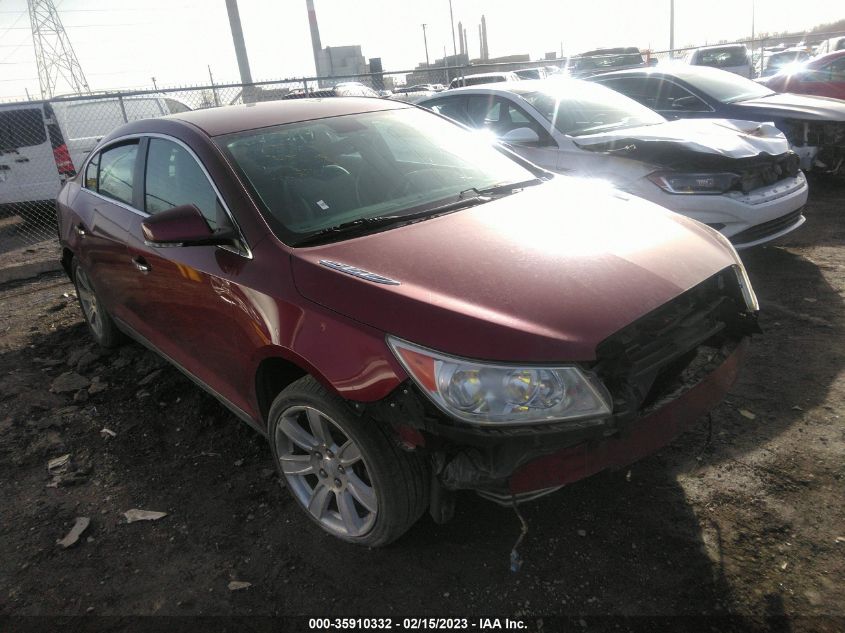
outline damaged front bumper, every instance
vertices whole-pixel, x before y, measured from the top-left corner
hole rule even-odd
[[[471,489],[480,491],[490,498],[502,500],[511,496],[550,492],[559,487],[582,479],[610,467],[619,467],[635,461],[665,446],[684,428],[699,419],[720,402],[736,378],[748,345],[748,338],[732,344],[727,344],[717,351],[702,348],[688,370],[680,376],[675,388],[640,411],[634,420],[629,416],[613,416],[577,426],[563,425],[553,429],[536,429],[531,435],[513,434],[491,438],[489,432],[477,434],[475,438],[462,437],[463,448],[449,456],[447,452],[435,459],[439,480],[448,490]]]
[[[748,339],[743,339],[723,362],[700,382],[677,397],[654,409],[634,424],[625,432],[613,437],[591,442],[584,442],[532,460],[518,468],[508,479],[508,492],[516,494],[552,487],[558,487],[583,479],[606,469],[623,467],[656,451],[668,444],[684,429],[707,413],[722,400],[736,380],[748,348]]]
[[[419,421],[412,426],[421,426],[422,402],[409,385],[388,404],[400,438],[408,449],[418,450],[430,456],[436,484],[448,491],[473,490],[489,500],[505,505],[532,500],[606,469],[621,467],[647,456],[668,444],[685,428],[701,418],[721,401],[735,381],[747,350],[749,339],[745,337],[737,341],[726,342],[719,350],[703,346],[667,392],[638,411],[636,415],[616,414],[602,419],[525,428],[498,429],[459,427],[442,420],[438,422],[428,421],[429,431],[421,431],[406,424],[414,417]]]
[[[427,455],[432,468],[433,508],[436,496],[457,490],[474,490],[500,504],[531,499],[610,467],[619,467],[636,460],[664,446],[683,429],[719,403],[736,378],[752,333],[759,332],[755,312],[750,312],[733,268],[727,268],[613,334],[597,346],[595,360],[583,365],[605,385],[613,400],[612,414],[594,418],[513,426],[474,425],[447,418],[409,381],[384,400],[366,405],[355,405],[360,412],[392,426],[404,447]]]
[[[801,161],[801,169],[834,175],[845,175],[845,122],[839,121],[815,121],[787,120],[786,124],[787,128],[785,132],[793,150],[799,157]]]

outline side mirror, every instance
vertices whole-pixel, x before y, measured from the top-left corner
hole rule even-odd
[[[535,131],[528,127],[521,127],[509,131],[500,138],[502,142],[515,145],[533,145],[540,142],[540,137]]]
[[[154,246],[188,246],[211,245],[229,245],[233,244],[235,236],[230,230],[213,231],[200,211],[194,204],[188,204],[175,207],[147,218],[142,224],[142,230],[146,241]]]

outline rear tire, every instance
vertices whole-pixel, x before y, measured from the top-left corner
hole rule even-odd
[[[123,340],[123,335],[99,299],[87,273],[79,264],[75,257],[72,262],[73,278],[77,295],[83,315],[87,323],[89,332],[96,343],[105,348],[113,348],[119,346]]]
[[[402,536],[425,511],[429,497],[429,479],[426,464],[420,455],[402,450],[384,425],[372,419],[354,415],[344,400],[326,389],[310,376],[305,376],[285,388],[272,404],[268,418],[268,434],[275,463],[294,499],[312,520],[328,533],[348,542],[369,547],[383,546]]]

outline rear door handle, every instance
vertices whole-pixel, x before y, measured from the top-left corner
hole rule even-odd
[[[29,162],[30,159],[26,157],[16,158],[15,161],[17,163],[24,163]]]
[[[152,269],[143,256],[137,256],[132,259],[132,262],[136,269],[140,271],[146,273]]]

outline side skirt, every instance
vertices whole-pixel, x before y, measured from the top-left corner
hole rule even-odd
[[[112,317],[118,326],[125,334],[165,360],[176,368],[196,385],[215,398],[241,420],[266,437],[266,431],[260,423],[247,413],[190,372],[173,359],[164,353],[148,340],[120,319]]]

